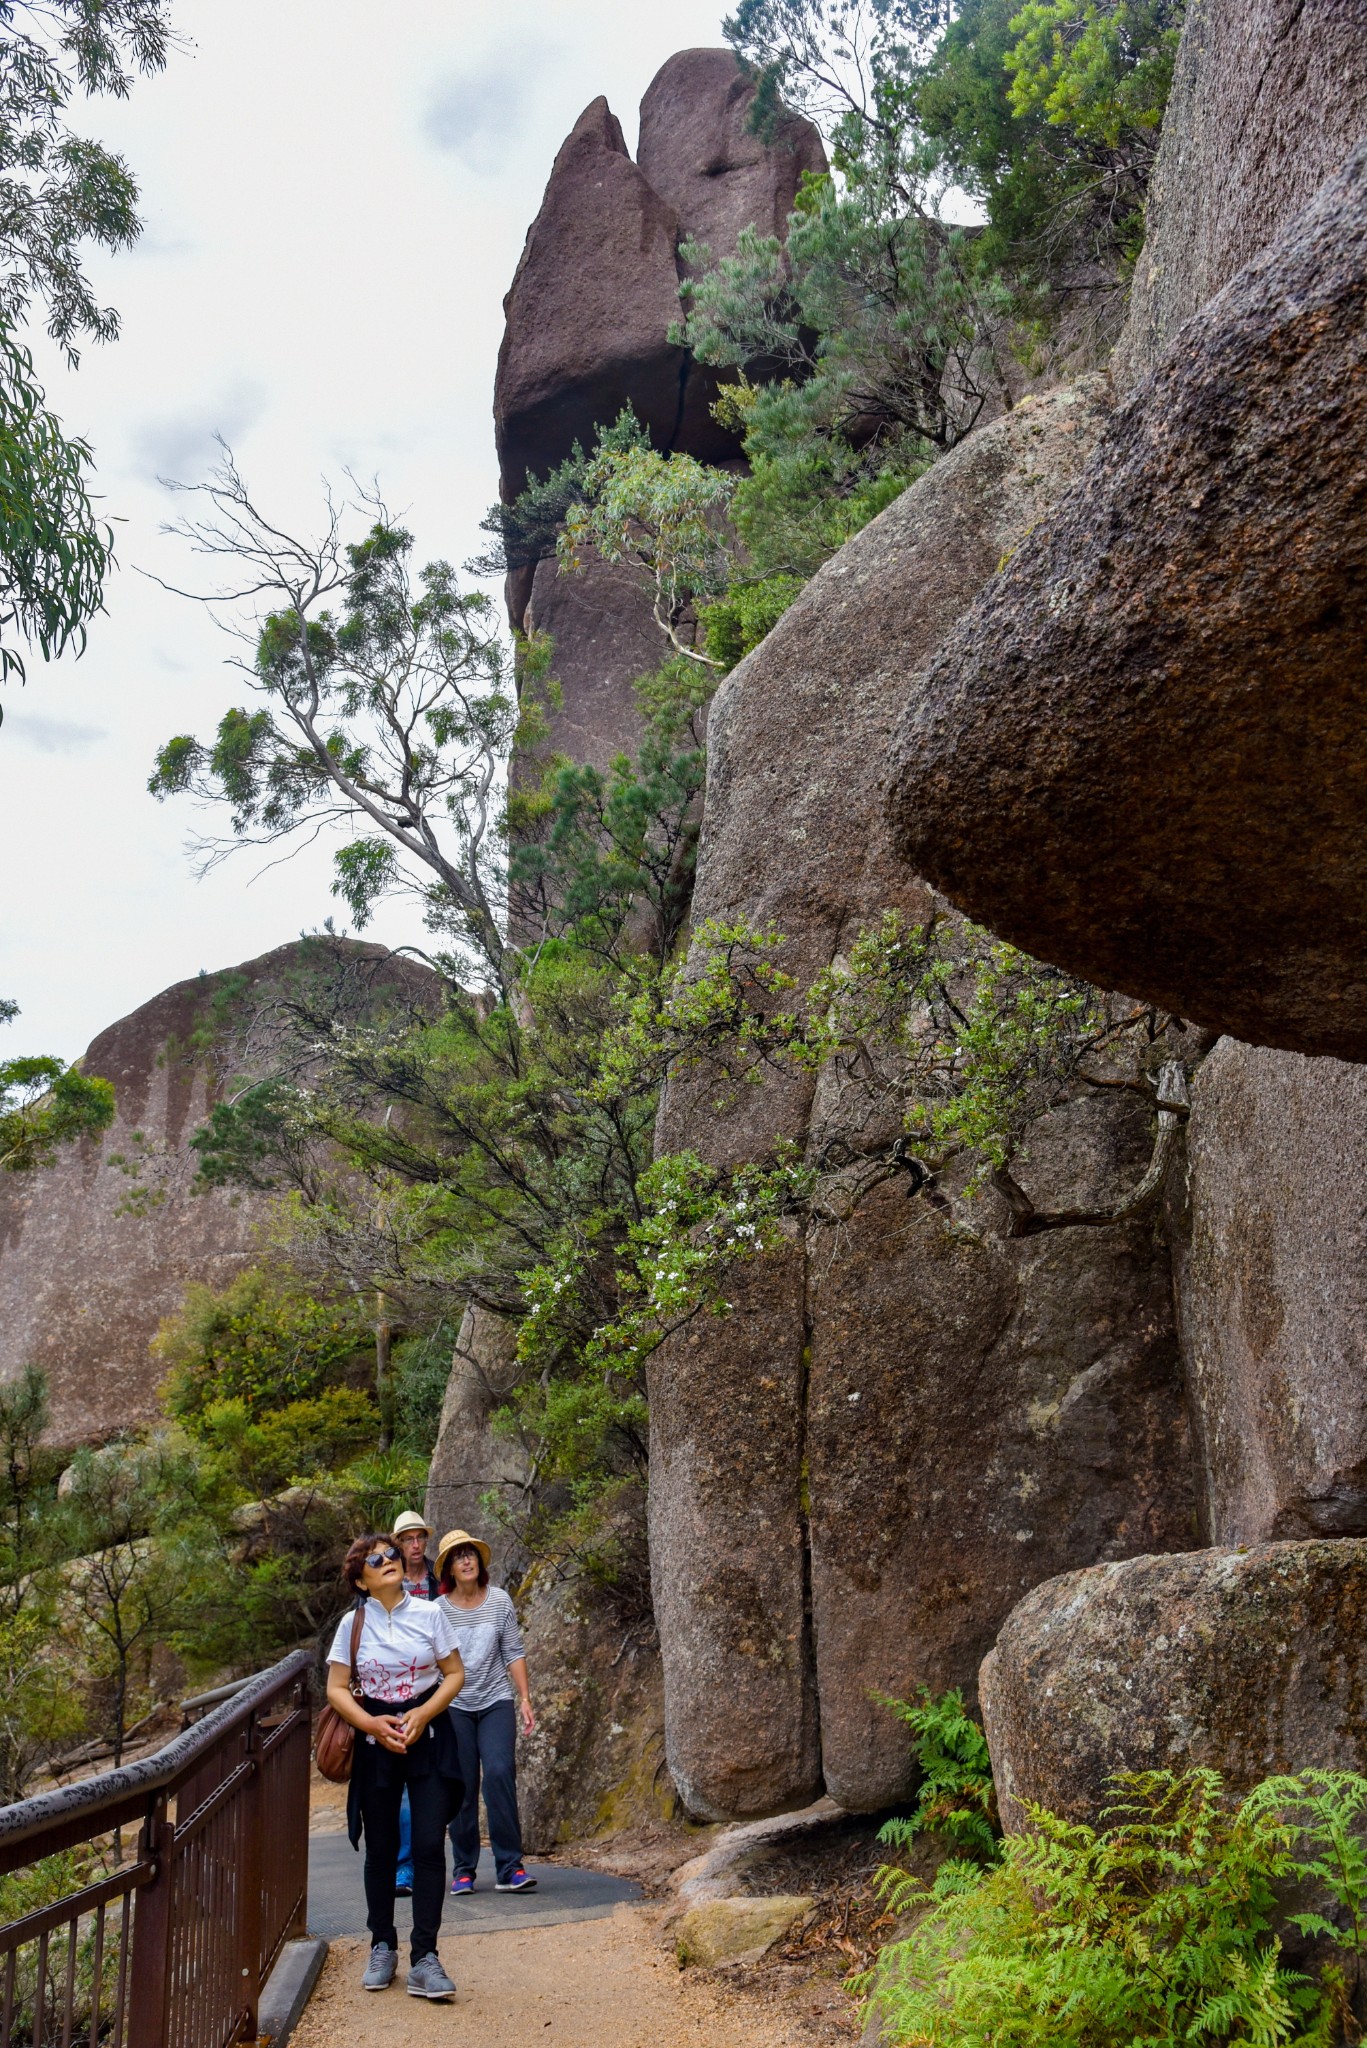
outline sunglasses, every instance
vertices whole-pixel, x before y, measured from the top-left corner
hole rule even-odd
[[[400,1552],[392,1546],[387,1545],[370,1553],[365,1560],[366,1565],[371,1568],[377,1568],[387,1562],[400,1560]]]

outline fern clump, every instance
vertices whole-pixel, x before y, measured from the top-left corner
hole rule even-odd
[[[882,1844],[908,1849],[922,1833],[935,1832],[968,1857],[992,1864],[1000,1854],[1000,1831],[988,1746],[982,1727],[967,1713],[961,1692],[955,1689],[935,1698],[924,1684],[916,1703],[887,1698],[881,1700],[912,1730],[920,1777],[917,1803],[911,1815],[889,1820],[878,1833]]]
[[[962,1860],[944,1864],[929,1889],[903,1871],[881,1872],[879,1889],[892,1912],[926,1909],[912,1937],[883,1950],[869,1998],[887,2042],[908,2048],[1167,2048],[1320,2048],[1360,2038],[1348,2001],[1367,1937],[1367,1866],[1362,1837],[1367,1778],[1320,1771],[1267,1779],[1237,1804],[1227,1801],[1217,1772],[1121,1774],[1111,1781],[1112,1802],[1094,1829],[1029,1806],[1030,1832],[1008,1839],[993,1867]],[[1314,1976],[1285,1965],[1277,1922],[1325,1945]],[[1292,1886],[1314,1909],[1279,1913]]]

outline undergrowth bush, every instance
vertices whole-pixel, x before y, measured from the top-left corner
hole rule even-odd
[[[886,2042],[906,2048],[1158,2048],[1321,2048],[1361,2038],[1349,2002],[1367,1942],[1367,1864],[1362,1837],[1367,1780],[1357,1774],[1313,1770],[1268,1778],[1237,1803],[1227,1799],[1217,1772],[1117,1774],[1098,1827],[1076,1824],[1029,1805],[1030,1832],[1007,1839],[993,1867],[959,1860],[944,1864],[930,1888],[900,1869],[881,1873],[881,1893],[893,1913],[926,1908],[914,1934],[882,1952],[869,1998]],[[1291,1969],[1284,1958],[1279,1924],[1315,1944],[1313,1969]],[[1301,1911],[1285,1911],[1292,1890]]]

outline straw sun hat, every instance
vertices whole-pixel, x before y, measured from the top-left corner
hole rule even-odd
[[[467,1545],[473,1547],[481,1557],[486,1572],[490,1569],[491,1552],[488,1544],[462,1530],[454,1530],[442,1537],[436,1556],[435,1567],[438,1578],[443,1574],[447,1558],[454,1549]]]

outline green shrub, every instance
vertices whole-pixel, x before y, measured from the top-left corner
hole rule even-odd
[[[761,641],[803,588],[803,578],[789,574],[774,574],[754,583],[733,586],[717,601],[702,607],[701,615],[706,651],[712,659],[728,668],[733,667]]]
[[[885,1698],[882,1702],[903,1720],[915,1736],[914,1748],[921,1775],[916,1807],[910,1817],[892,1819],[880,1830],[879,1841],[907,1849],[922,1832],[934,1832],[967,1854],[994,1863],[1001,1853],[1001,1836],[987,1742],[981,1726],[966,1712],[960,1690],[952,1690],[935,1699],[923,1684],[917,1704]]]
[[[379,1411],[372,1396],[352,1389],[334,1388],[319,1395],[256,1416],[241,1398],[212,1403],[197,1420],[196,1434],[209,1452],[215,1475],[241,1500],[265,1499],[293,1483],[324,1479],[378,1441]]]
[[[165,1393],[169,1412],[193,1431],[209,1405],[222,1400],[241,1400],[253,1415],[307,1398],[368,1372],[373,1327],[364,1309],[356,1303],[318,1300],[298,1281],[264,1267],[248,1269],[220,1291],[192,1283],[180,1313],[163,1323],[152,1349],[168,1369]]]
[[[422,1499],[427,1480],[427,1460],[396,1447],[386,1452],[376,1452],[358,1460],[337,1475],[337,1484],[352,1503],[356,1529],[387,1530],[400,1513]]]
[[[60,1616],[53,1601],[32,1591],[19,1611],[0,1614],[0,1804],[23,1799],[45,1761],[70,1743],[84,1728],[86,1703],[80,1689],[73,1686],[60,1635]],[[3,1911],[5,1879],[0,1881],[0,1923],[11,1916]]]
[[[882,1872],[881,1891],[892,1912],[928,1907],[914,1935],[882,1952],[870,1998],[886,2040],[900,2048],[1159,2048],[1324,2048],[1349,2035],[1345,1968],[1363,1955],[1367,1881],[1362,1835],[1367,1778],[1318,1770],[1267,1779],[1238,1804],[1226,1800],[1218,1773],[1195,1770],[1117,1775],[1111,1782],[1112,1802],[1097,1827],[1072,1824],[1039,1807],[1027,1808],[1031,1832],[1006,1840],[996,1866],[948,1862],[928,1889],[902,1871]],[[1329,1951],[1314,1976],[1286,1967],[1278,1932],[1279,1902],[1293,1885],[1313,1906],[1280,1918]]]

